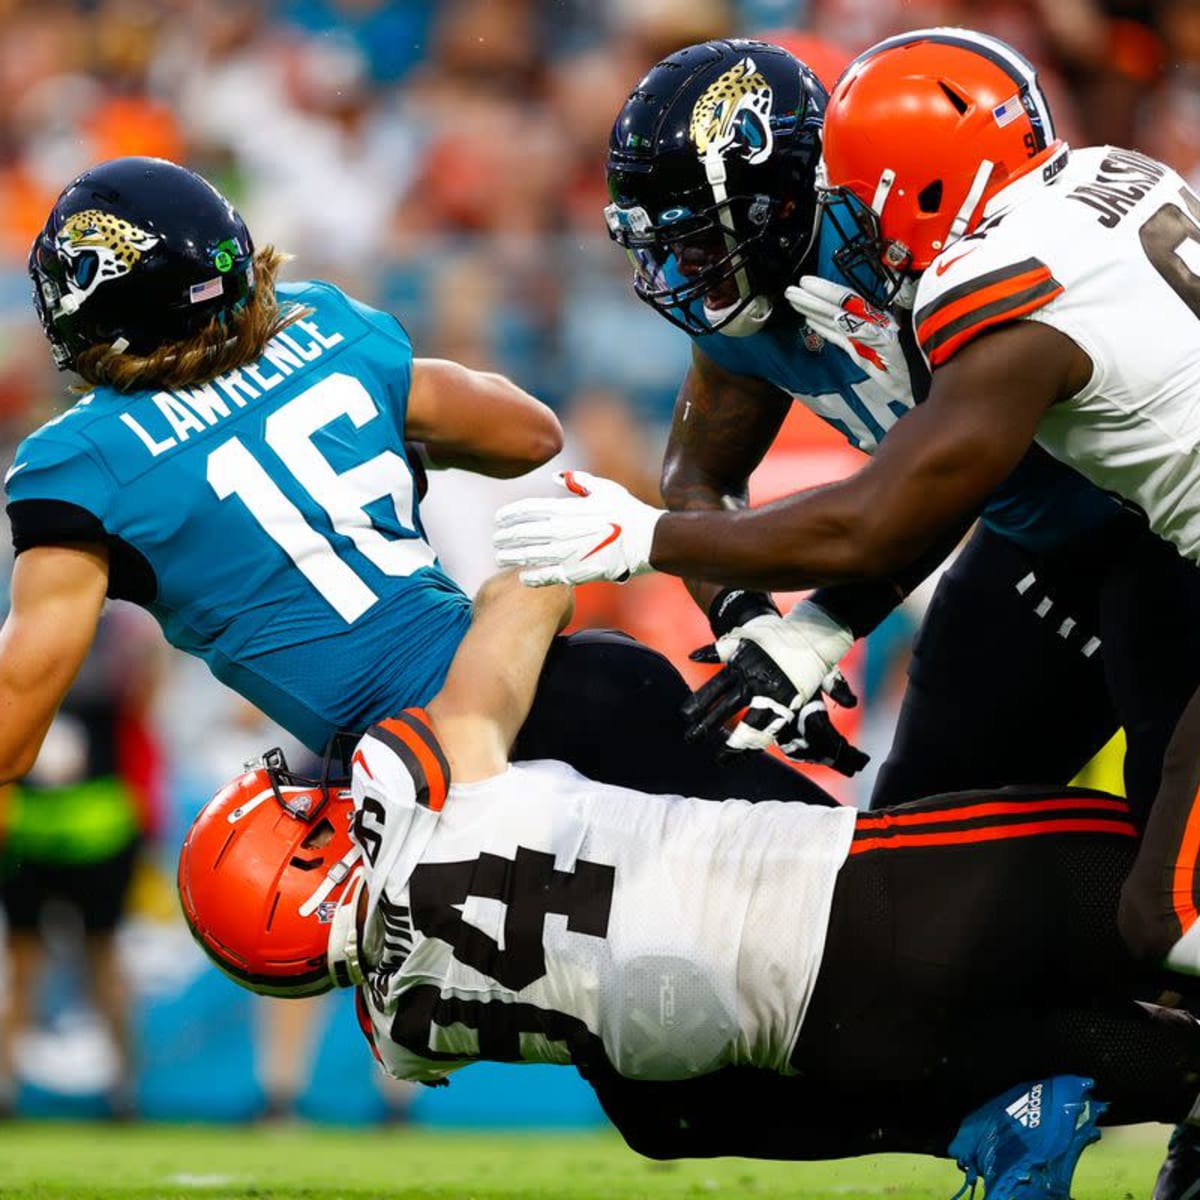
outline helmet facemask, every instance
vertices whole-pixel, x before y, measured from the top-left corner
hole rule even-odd
[[[754,333],[770,316],[772,306],[755,265],[757,253],[768,239],[773,215],[781,205],[764,195],[738,196],[724,198],[694,213],[683,205],[665,210],[656,224],[642,206],[625,209],[614,203],[604,209],[610,236],[626,250],[634,269],[634,289],[637,296],[677,326],[696,337],[720,331],[733,337]]]
[[[819,186],[818,191],[819,212],[817,242],[817,273],[826,278],[843,277],[847,284],[876,307],[887,308],[894,304],[909,277],[907,270],[912,257],[903,243],[887,241],[882,235],[878,212],[865,204],[850,188]]]

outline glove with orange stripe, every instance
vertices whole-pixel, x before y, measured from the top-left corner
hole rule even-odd
[[[900,325],[889,313],[876,307],[852,290],[817,276],[804,275],[797,284],[785,289],[785,296],[791,306],[815,333],[843,350],[890,396],[909,408],[912,404],[912,390],[909,370],[900,339]]]
[[[650,570],[649,558],[655,526],[665,511],[645,504],[616,483],[581,471],[557,472],[555,481],[572,493],[572,498],[530,498],[507,504],[496,513],[493,541],[499,566],[521,566],[520,579],[526,585],[576,584],[600,580],[621,582]]]

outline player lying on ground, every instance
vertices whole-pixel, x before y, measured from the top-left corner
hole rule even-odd
[[[63,190],[30,254],[35,303],[58,365],[76,371],[93,390],[21,443],[6,481],[15,550],[11,607],[0,635],[0,780],[18,777],[30,768],[56,708],[88,651],[106,595],[148,607],[173,645],[202,658],[217,676],[318,753],[337,729],[355,731],[436,693],[470,619],[470,600],[442,570],[421,526],[419,441],[433,463],[504,477],[520,475],[557,453],[562,435],[553,413],[507,378],[415,355],[401,323],[321,281],[276,283],[283,256],[271,247],[255,249],[249,229],[225,198],[198,175],[163,159],[123,158],[93,167]],[[779,763],[717,762],[713,748],[685,745],[679,708],[689,691],[667,660],[623,635],[587,633],[557,642],[516,756],[563,758],[600,777],[650,790],[695,790],[698,794],[820,798],[820,791]],[[580,731],[629,716],[627,754],[617,757]]]
[[[1061,1196],[1092,1119],[1079,1080],[1043,1082],[1039,1094],[1067,1123],[1063,1139],[1034,1148],[1002,1139],[1012,1154],[999,1164],[977,1158],[1032,1081],[1066,1075],[1092,1078],[1112,1123],[1183,1120],[1200,1091],[1200,1026],[1183,1014],[1134,1002],[1160,989],[1159,959],[1200,974],[1200,956],[1179,928],[1196,920],[1191,894],[1195,849],[1176,860],[1174,826],[1197,790],[1200,703],[1180,725],[1142,851],[1122,799],[1062,788],[1038,796],[969,792],[865,816],[850,809],[653,796],[591,782],[557,761],[509,764],[508,749],[529,705],[543,652],[570,606],[565,589],[523,594],[502,576],[487,587],[441,692],[429,703],[374,726],[354,751],[352,795],[264,767],[234,781],[197,817],[180,856],[179,885],[185,914],[200,944],[231,977],[259,992],[297,996],[357,984],[366,1032],[390,1073],[434,1084],[478,1059],[575,1064],[633,1147],[652,1156],[735,1154],[809,1159],[897,1149],[946,1155],[967,1113],[1002,1092],[1006,1103],[970,1123],[952,1153],[997,1182],[1015,1158],[1042,1171],[1043,1195]],[[1037,1123],[1048,1139],[1058,1120]]]

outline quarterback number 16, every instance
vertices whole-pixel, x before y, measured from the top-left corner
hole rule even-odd
[[[348,539],[367,560],[389,577],[407,576],[436,562],[433,550],[406,525],[412,509],[412,478],[403,459],[393,451],[385,451],[345,471],[337,472],[311,440],[316,432],[339,418],[348,417],[356,429],[379,416],[377,405],[361,382],[348,375],[334,374],[324,378],[272,413],[265,422],[265,441],[296,481],[326,514],[334,532]],[[241,439],[234,436],[209,454],[206,477],[221,501],[236,494],[251,515],[347,624],[356,621],[379,597],[292,502]],[[365,510],[368,504],[390,495],[399,526],[412,536],[390,539],[376,530]]]

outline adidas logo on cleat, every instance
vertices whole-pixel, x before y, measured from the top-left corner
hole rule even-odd
[[[1007,1114],[1026,1129],[1037,1129],[1041,1122],[1043,1085],[1039,1083],[1034,1085],[1025,1093],[1006,1108]]]

